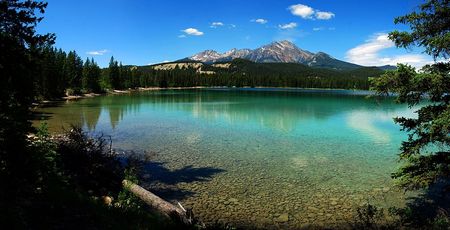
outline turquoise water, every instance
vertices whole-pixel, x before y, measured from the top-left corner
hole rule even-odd
[[[51,130],[57,132],[71,123],[82,124],[86,130],[111,135],[115,148],[149,156],[153,162],[147,165],[147,172],[143,177],[142,184],[156,193],[171,201],[178,201],[193,209],[194,213],[206,222],[218,221],[247,226],[295,228],[308,224],[324,226],[345,224],[354,217],[356,208],[366,201],[382,206],[403,205],[405,195],[393,187],[390,175],[398,165],[396,159],[398,148],[406,136],[391,119],[396,116],[414,116],[411,109],[394,103],[392,99],[367,98],[368,92],[338,90],[200,89],[196,90],[181,90],[151,91],[121,95],[104,96],[63,103],[55,107],[42,108],[38,110],[45,113]]]

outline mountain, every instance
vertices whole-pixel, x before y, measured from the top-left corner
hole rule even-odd
[[[206,50],[196,54],[192,56],[181,60],[188,60],[197,61],[205,63],[225,62],[230,61],[237,58],[245,58],[253,51],[249,49],[232,49],[222,54],[221,54],[213,50]]]
[[[291,42],[285,40],[283,41],[279,41],[268,44],[253,50],[249,49],[233,49],[223,53],[219,53],[213,50],[206,50],[181,60],[186,60],[197,61],[209,64],[219,62],[226,62],[238,58],[249,60],[258,63],[299,63],[313,67],[326,68],[340,70],[349,70],[363,67],[361,66],[336,59],[327,54],[322,52],[314,53],[299,48]]]
[[[386,65],[382,66],[378,66],[379,69],[384,70],[395,70],[398,68],[395,66],[389,65]]]
[[[249,53],[249,55],[244,58],[254,62],[261,63],[273,62],[292,63],[302,63],[306,62],[311,59],[314,54],[308,51],[303,50],[298,48],[292,43],[288,41],[281,41],[279,42],[274,42],[256,49]]]

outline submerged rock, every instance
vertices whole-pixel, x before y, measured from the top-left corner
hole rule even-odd
[[[277,222],[282,223],[284,222],[287,222],[289,220],[289,216],[288,213],[284,213],[282,214],[277,218],[273,221]]]

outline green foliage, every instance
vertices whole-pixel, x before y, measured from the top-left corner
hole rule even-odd
[[[30,149],[33,153],[34,170],[35,180],[32,185],[22,184],[27,190],[26,196],[22,194],[9,194],[8,199],[16,198],[18,201],[13,204],[0,203],[2,208],[2,214],[0,218],[0,227],[13,225],[18,228],[57,229],[75,227],[85,229],[111,228],[124,229],[147,229],[154,228],[161,229],[164,225],[157,217],[146,210],[142,202],[130,193],[125,193],[120,182],[124,177],[130,179],[136,178],[134,170],[127,170],[124,175],[124,168],[119,160],[113,156],[107,148],[103,137],[90,138],[79,128],[74,128],[56,139],[50,137],[46,123],[42,123],[36,134],[30,143]],[[108,205],[99,197],[110,196],[114,202]]]
[[[357,215],[352,227],[355,229],[381,229],[384,227],[384,223],[382,223],[385,219],[383,212],[383,209],[373,205],[368,202],[362,206],[358,208],[357,209]]]
[[[443,209],[438,209],[435,216],[427,216],[425,212],[416,208],[407,207],[403,208],[399,208],[391,207],[389,210],[389,215],[398,217],[398,221],[397,226],[413,227],[416,229],[424,229],[443,230],[447,230],[450,225],[450,215]]]
[[[39,164],[41,173],[42,173],[41,178],[47,178],[56,175],[57,168],[58,156],[56,150],[56,146],[54,142],[50,139],[50,135],[48,131],[48,126],[46,122],[42,122],[36,133],[36,139],[32,141],[31,146],[35,153],[41,160]]]
[[[80,127],[72,127],[72,129],[66,133],[66,137],[58,141],[57,146],[57,150],[60,154],[61,162],[61,170],[70,184],[76,185],[78,190],[83,191],[89,191],[90,194],[98,196],[109,195],[109,193],[117,193],[121,188],[121,182],[124,177],[123,172],[124,170],[119,161],[107,147],[106,139],[101,137],[95,138],[90,138],[84,133]]]
[[[433,220],[431,224],[432,228],[432,229],[441,230],[447,230],[450,225],[450,218],[448,214],[443,214],[445,213],[441,214]]]
[[[55,36],[51,34],[40,35],[35,33],[35,27],[42,19],[41,15],[44,11],[47,4],[42,2],[9,0],[0,2],[0,76],[0,179],[2,183],[2,189],[0,189],[0,220],[8,219],[19,227],[25,227],[19,220],[25,211],[28,197],[42,189],[42,182],[48,178],[42,177],[44,171],[40,167],[40,163],[46,160],[34,152],[26,136],[32,129],[29,122],[30,114],[29,108],[36,94],[35,85],[35,72],[39,70],[38,65],[40,57],[39,49],[52,44]]]
[[[67,56],[65,64],[65,73],[67,77],[68,83],[68,84],[77,94],[81,92],[82,82],[83,66],[83,62],[81,58],[82,57],[79,57],[75,51],[70,51]]]
[[[402,143],[400,158],[405,164],[392,176],[398,179],[399,183],[407,189],[414,189],[427,187],[441,181],[448,181],[450,177],[450,75],[450,62],[438,63],[425,66],[418,73],[413,67],[399,64],[397,70],[387,72],[379,78],[372,80],[373,87],[379,94],[396,93],[398,102],[407,104],[412,107],[424,101],[426,104],[417,111],[417,118],[395,118],[395,122],[401,125],[402,129],[408,132],[409,138]],[[414,12],[405,16],[397,18],[394,22],[409,24],[412,30],[411,32],[401,32],[395,31],[390,34],[390,38],[396,42],[397,46],[406,47],[417,44],[426,48],[426,52],[434,57],[449,57],[450,21],[449,0],[429,0],[420,7],[421,12]]]
[[[89,60],[89,57],[84,64],[83,69],[82,87],[85,91],[90,92],[99,92],[101,91],[100,84],[101,70],[100,68],[94,60],[94,59]]]
[[[111,57],[108,69],[109,74],[109,78],[110,84],[113,89],[122,89],[122,85],[120,81],[120,69],[117,61],[114,60],[114,57]]]
[[[66,53],[61,50],[54,49],[50,47],[44,47],[40,50],[41,56],[38,63],[39,71],[36,71],[36,79],[35,81],[38,97],[43,98],[55,98],[63,96],[67,85],[67,81],[65,78],[66,74],[64,69],[66,58]]]
[[[413,12],[404,16],[398,17],[393,21],[397,24],[406,24],[410,26],[411,32],[401,31],[394,31],[389,34],[389,38],[394,41],[397,46],[407,48],[415,45],[424,47],[427,53],[435,58],[440,57],[448,58],[450,49],[450,26],[449,22],[450,14],[450,0],[428,0],[420,6],[418,12]]]
[[[87,59],[85,63],[84,63],[74,50],[68,53],[68,54],[60,49],[57,49],[50,46],[39,48],[40,58],[37,67],[35,82],[36,93],[37,93],[36,97],[42,99],[57,99],[65,95],[78,95],[82,92],[89,92],[98,93],[102,91],[100,84],[101,73],[101,69],[93,59]]]

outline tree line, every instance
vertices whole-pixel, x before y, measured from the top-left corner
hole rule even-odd
[[[214,75],[201,72],[194,68],[178,67],[168,70],[157,70],[150,66],[135,66],[125,65],[111,57],[108,68],[100,68],[93,58],[87,58],[84,62],[75,51],[66,52],[50,46],[46,46],[40,50],[40,57],[35,84],[38,98],[43,99],[59,98],[65,95],[73,95],[87,93],[100,93],[110,90],[118,90],[141,87],[186,87],[201,86],[210,87],[214,86],[243,87],[255,87],[259,86],[268,87],[330,88],[355,89],[369,89],[369,83],[368,78],[378,76],[384,72],[377,68],[362,68],[353,70],[341,71],[329,69],[313,68],[301,64],[287,63],[255,63],[247,60],[239,59],[233,60],[229,68],[218,68],[211,65],[202,65],[202,71],[214,71]]]
[[[35,70],[34,87],[38,99],[45,99],[58,98],[67,95],[75,95],[85,93],[101,93],[111,89],[120,89],[136,87],[140,85],[137,80],[135,72],[128,66],[124,66],[112,57],[108,68],[100,68],[96,61],[92,58],[87,58],[84,62],[76,51],[65,52],[61,49],[58,49],[51,46],[44,46],[37,51],[40,57],[37,61],[37,69]]]
[[[67,53],[63,50],[54,48],[50,46],[47,46],[40,49],[40,58],[38,62],[38,68],[35,81],[35,89],[38,96],[42,98],[53,98],[60,97],[66,94],[75,94],[83,92],[100,92],[101,90],[100,83],[101,69],[93,59],[87,59],[83,62],[80,56],[74,50]]]
[[[156,70],[150,66],[132,67],[135,73],[141,77],[140,87],[180,87],[203,86],[210,87],[214,86],[243,87],[287,87],[310,88],[330,88],[353,89],[369,89],[369,78],[380,76],[384,71],[375,67],[370,67],[344,71],[320,68],[313,68],[301,64],[291,63],[257,63],[242,59],[236,59],[228,63],[231,65],[227,68],[220,68],[205,64],[201,67],[202,73],[193,68],[179,67],[183,65],[178,65],[174,68],[169,70]],[[204,73],[211,70],[214,74]]]

